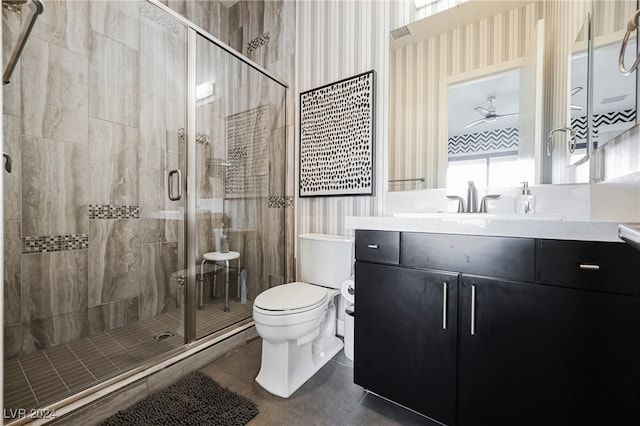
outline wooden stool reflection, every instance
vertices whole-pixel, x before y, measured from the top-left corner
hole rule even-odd
[[[226,253],[222,253],[217,251],[215,252],[208,252],[203,254],[203,259],[201,265],[201,278],[203,275],[203,271],[205,262],[210,261],[215,263],[220,262],[225,262],[225,292],[224,290],[225,300],[224,311],[229,313],[229,261],[237,259],[237,272],[238,286],[240,282],[240,253],[235,251],[230,251]],[[203,279],[200,282],[200,295],[199,306],[204,307],[203,296]],[[214,280],[212,298],[215,294],[216,288],[216,272],[214,269]]]

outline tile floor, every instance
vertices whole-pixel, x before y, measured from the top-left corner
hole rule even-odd
[[[380,426],[393,425],[437,425],[434,422],[367,392],[353,382],[353,363],[340,352],[287,400],[270,394],[258,385],[254,380],[259,370],[261,359],[261,339],[257,339],[244,347],[210,364],[201,370],[222,385],[237,393],[245,396],[257,404],[260,413],[250,422],[248,426],[273,425],[302,426],[325,425],[329,426],[368,425]]]
[[[125,371],[141,363],[183,345],[183,309],[178,309],[171,312],[160,314],[153,318],[101,333],[97,335],[32,353],[22,358],[4,360],[4,404],[5,412],[19,408],[32,409],[59,400],[89,386]],[[205,304],[205,309],[196,311],[196,337],[202,337],[250,317],[252,313],[252,303],[242,304],[230,300],[230,312],[222,312],[222,302]],[[159,342],[153,337],[167,331],[175,334]]]

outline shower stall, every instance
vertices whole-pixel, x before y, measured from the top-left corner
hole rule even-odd
[[[251,321],[252,301],[262,290],[285,282],[285,209],[290,203],[286,193],[286,85],[224,44],[157,1],[44,1],[44,10],[32,30],[9,83],[4,85],[3,120],[3,152],[12,159],[13,168],[4,172],[4,414],[45,406],[103,381],[184,349],[186,344]],[[20,4],[13,1],[3,9],[3,61],[17,40],[21,24]],[[229,262],[203,261],[203,254],[224,250],[223,233],[235,258]]]

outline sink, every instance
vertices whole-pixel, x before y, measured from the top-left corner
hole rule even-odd
[[[393,213],[393,217],[404,218],[444,219],[465,220],[479,219],[488,220],[562,220],[562,214],[530,214],[508,213],[464,213],[442,212],[400,212],[398,213]]]

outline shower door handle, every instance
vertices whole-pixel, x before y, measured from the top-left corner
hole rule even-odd
[[[12,160],[10,156],[8,154],[4,153],[2,154],[5,161],[5,163],[4,167],[7,173],[11,173],[12,169]]]
[[[179,201],[182,197],[182,175],[180,169],[174,169],[169,172],[168,177],[168,196],[171,201]],[[177,185],[178,189],[176,195],[174,195],[173,190],[173,181],[172,177],[177,174]]]

